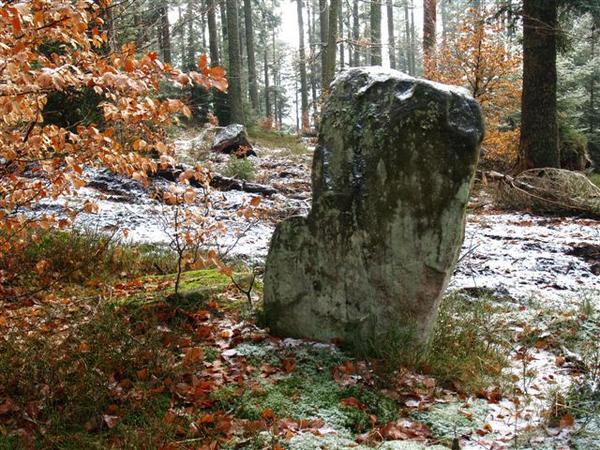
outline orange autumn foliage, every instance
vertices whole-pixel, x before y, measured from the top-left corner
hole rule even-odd
[[[15,266],[16,256],[25,249],[36,235],[31,228],[68,227],[78,211],[68,209],[62,219],[43,214],[33,215],[29,209],[44,198],[71,193],[86,184],[84,167],[102,166],[144,182],[148,173],[156,170],[158,166],[172,163],[172,148],[165,140],[164,126],[172,123],[178,114],[191,115],[190,109],[179,99],[157,99],[160,81],[167,80],[180,87],[196,84],[208,88],[227,89],[224,69],[217,67],[210,68],[205,56],[201,57],[196,71],[184,73],[160,61],[154,52],[138,56],[134,44],[128,44],[119,49],[110,49],[103,16],[111,0],[28,0],[17,2],[3,2],[0,9],[0,297],[19,294],[13,284],[16,273],[24,269]],[[49,121],[44,109],[50,95],[92,94],[99,100],[100,123],[82,122],[76,125],[64,126]],[[83,209],[90,213],[96,206],[88,202]],[[151,153],[159,156],[155,159],[148,157]]]
[[[471,9],[454,34],[450,36],[438,51],[436,65],[430,72],[430,78],[436,81],[465,87],[481,105],[486,120],[486,134],[483,144],[483,163],[502,170],[506,170],[513,166],[517,157],[519,138],[519,129],[517,125],[510,123],[510,116],[520,109],[521,81],[520,74],[522,59],[517,49],[509,49],[507,44],[501,41],[502,31],[499,26],[490,23],[485,19],[486,11],[479,13]]]

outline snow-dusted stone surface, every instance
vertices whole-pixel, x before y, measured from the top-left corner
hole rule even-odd
[[[336,79],[324,110],[318,145],[315,152],[312,175],[313,199],[309,217],[294,217],[281,222],[274,233],[266,263],[264,300],[266,319],[275,334],[329,341],[339,339],[362,350],[389,336],[408,333],[420,340],[427,337],[433,323],[438,303],[453,271],[463,240],[465,211],[483,132],[483,123],[479,106],[463,90],[415,79],[396,71],[379,68],[357,68],[345,72]]]
[[[241,149],[243,149],[243,153],[239,156],[256,156],[248,139],[248,135],[244,126],[240,124],[231,124],[219,130],[220,131],[215,136],[211,150],[217,152],[229,154],[236,153]]]

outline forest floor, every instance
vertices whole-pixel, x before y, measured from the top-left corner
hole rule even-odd
[[[495,210],[489,192],[477,190],[471,202],[462,254],[444,301],[430,347],[408,355],[402,348],[383,349],[380,359],[358,360],[333,345],[271,337],[260,323],[261,282],[258,276],[249,299],[242,291],[249,288],[251,270],[260,274],[275,224],[289,215],[305,214],[310,206],[311,148],[286,137],[263,133],[253,136],[258,157],[245,163],[207,152],[205,132],[177,141],[180,157],[189,163],[201,161],[217,173],[254,178],[254,182],[274,187],[279,192],[263,199],[250,216],[238,215],[239,208],[246,208],[256,195],[238,191],[211,192],[209,202],[196,207],[225,225],[225,231],[214,236],[210,244],[233,263],[233,278],[212,268],[185,272],[179,296],[173,295],[172,262],[163,247],[172,237],[172,209],[152,198],[152,189],[102,171],[90,171],[93,181],[77,196],[44,203],[33,215],[53,211],[60,214],[65,201],[75,205],[93,198],[101,207],[96,215],[80,215],[78,240],[48,238],[38,252],[61,253],[61,247],[94,238],[98,232],[109,232],[121,242],[111,246],[110,258],[86,261],[92,274],[83,282],[64,281],[33,300],[0,304],[0,330],[4,340],[0,348],[0,448],[89,448],[400,449],[600,448],[600,222],[576,217],[547,217]],[[168,180],[154,179],[154,187],[167,187]],[[127,238],[118,234],[121,228],[128,229]]]

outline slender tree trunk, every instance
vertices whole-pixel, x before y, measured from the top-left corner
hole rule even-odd
[[[303,0],[296,0],[297,6],[298,25],[299,35],[299,61],[300,81],[301,103],[302,130],[305,130],[309,128],[309,116],[308,93],[307,83],[306,60],[306,56],[304,40],[304,30],[303,7]]]
[[[335,76],[337,40],[337,18],[341,5],[341,0],[330,0],[329,17],[329,24],[325,68],[323,72],[323,85],[322,89],[325,93],[328,91],[329,87]]]
[[[426,78],[434,71],[435,57],[435,47],[436,25],[436,0],[423,0],[423,12],[424,16],[423,29],[423,56],[424,74]]]
[[[411,42],[411,27],[408,0],[404,0],[404,11],[405,33],[405,52],[406,70],[410,75],[414,75],[413,68],[411,62],[411,49],[412,51]]]
[[[381,65],[382,63],[381,27],[381,0],[371,0],[370,15],[370,49],[371,65]]]
[[[221,24],[222,44],[222,54],[224,59],[223,63],[228,66],[227,57],[228,59],[228,25],[226,4],[226,0],[219,0],[219,4]]]
[[[352,9],[353,25],[352,29],[353,37],[353,66],[361,66],[360,60],[359,47],[360,31],[359,10],[359,5],[358,0],[353,0],[353,11]]]
[[[166,2],[161,3],[159,8],[160,20],[160,31],[159,29],[160,37],[160,48],[163,62],[170,64],[172,62],[171,53],[170,31],[168,15],[168,6]]]
[[[270,98],[269,74],[268,65],[268,52],[266,43],[265,41],[264,50],[264,71],[265,93],[265,111],[267,119],[272,119],[272,114]]]
[[[206,12],[202,11],[200,18],[201,36],[202,47],[201,51],[205,53],[207,48],[206,33]]]
[[[312,104],[314,125],[315,129],[318,128],[317,82],[316,69],[316,47],[315,43],[316,39],[316,17],[314,4],[314,0],[308,0],[306,5],[307,7],[308,29],[310,49],[310,79]]]
[[[186,51],[185,40],[185,27],[181,4],[178,8],[178,16],[179,32],[180,62],[180,66],[181,70],[185,70]]]
[[[298,77],[294,77],[295,97],[295,112],[296,132],[300,134],[300,119],[299,102],[299,98],[298,93],[299,89],[298,84]]]
[[[319,0],[319,18],[320,34],[321,68],[321,89],[324,90],[327,85],[325,81],[327,61],[327,43],[328,39],[329,17],[329,10],[327,0]]]
[[[596,129],[595,122],[596,119],[595,114],[595,100],[596,78],[596,72],[592,71],[590,79],[590,96],[589,119],[589,134],[592,135],[594,134]],[[590,54],[591,60],[594,60],[596,53],[595,48],[596,42],[596,24],[597,23],[593,22],[591,32],[591,45]]]
[[[339,32],[340,42],[339,46],[340,62],[340,70],[343,70],[345,65],[344,43],[343,40],[344,36],[343,32],[344,28],[343,23],[343,3],[340,3],[338,14]]]
[[[229,57],[229,66],[228,77],[229,85],[228,89],[230,113],[230,119],[232,123],[237,123],[244,124],[245,122],[243,107],[243,103],[241,79],[242,68],[241,67],[241,58],[239,44],[238,13],[239,4],[237,0],[226,0],[227,12],[228,53]]]
[[[188,0],[186,8],[187,34],[188,39],[187,46],[186,55],[184,60],[183,65],[186,70],[192,70],[195,64],[195,34],[193,28],[193,19],[194,15],[193,10],[193,0]]]
[[[216,0],[206,0],[206,7],[208,31],[210,61],[211,67],[220,66],[219,38],[216,17],[216,12],[217,4]],[[213,94],[215,114],[221,124],[225,124],[229,122],[229,116],[227,108],[227,97],[225,93],[214,90]],[[193,45],[190,43],[190,48],[193,53]],[[190,34],[190,39],[192,39],[193,33]],[[193,0],[189,0],[191,5]]]
[[[386,0],[387,14],[388,41],[388,47],[390,66],[392,69],[396,69],[396,47],[394,33],[394,25],[393,4],[393,0]]]
[[[557,105],[556,91],[557,87],[556,56],[557,26],[557,0],[525,0],[523,4],[523,83],[521,113],[521,131],[519,155],[519,169],[523,170],[531,168],[548,167],[559,167],[560,159],[558,138]]]
[[[217,26],[216,19],[216,0],[207,0],[207,17],[209,36],[209,50],[210,54],[211,66],[217,66],[220,64],[219,57],[219,42]]]
[[[280,72],[278,69],[278,65],[274,63],[279,60],[276,50],[276,31],[273,27],[271,34],[271,41],[272,57],[273,65],[272,69],[273,87],[272,89],[273,93],[272,101],[273,103],[273,114],[274,122],[277,128],[279,128],[279,118],[280,108],[281,108],[279,95],[280,79]]]
[[[413,0],[410,0],[410,24],[411,22],[410,31],[410,57],[411,69],[412,75],[416,75],[416,34],[415,30],[414,9],[414,5]]]
[[[259,109],[258,91],[258,87],[256,69],[255,49],[254,42],[254,34],[252,12],[251,0],[244,0],[245,26],[246,46],[247,50],[248,68],[248,77],[249,95],[254,113],[258,113]]]

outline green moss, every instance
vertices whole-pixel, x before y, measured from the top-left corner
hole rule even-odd
[[[374,415],[383,423],[397,418],[397,408],[394,402],[377,391],[355,386],[347,389],[341,388],[332,376],[332,369],[347,359],[340,353],[326,348],[320,349],[307,346],[295,347],[293,353],[296,359],[296,368],[292,373],[274,382],[262,382],[260,388],[244,394],[239,407],[239,414],[241,418],[258,419],[264,410],[271,409],[277,417],[306,418],[319,418],[329,425],[342,432],[360,432],[370,429],[369,416]],[[247,345],[246,348],[237,347],[239,353],[251,358],[272,358],[273,353],[260,347]],[[367,406],[365,410],[345,406],[340,402],[347,397],[354,397]]]
[[[414,413],[413,418],[426,424],[430,427],[433,436],[439,439],[451,442],[453,438],[470,433],[483,426],[489,409],[488,405],[483,400],[477,400],[472,404],[467,406],[460,403],[454,403],[435,405],[429,411]]]

